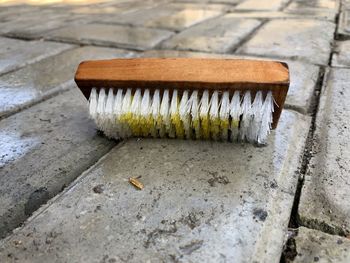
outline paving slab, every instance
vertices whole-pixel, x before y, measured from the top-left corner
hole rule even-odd
[[[295,0],[297,1],[292,1],[284,11],[288,13],[296,13],[302,15],[311,15],[317,17],[325,17],[330,20],[335,21],[335,18],[338,12],[339,6],[339,1],[331,0]]]
[[[291,58],[302,59],[312,63],[324,65],[328,64],[335,26],[332,22],[307,19],[287,19],[285,20],[273,20],[266,23],[262,27],[253,37],[240,48],[239,48],[237,52],[243,54],[252,54],[264,56],[276,56],[284,58]]]
[[[271,0],[267,1],[255,0],[246,0],[239,4],[234,8],[237,10],[241,10],[248,11],[252,10],[271,11],[275,11],[280,10],[290,1],[288,0]]]
[[[287,98],[284,107],[296,110],[301,113],[306,114],[310,113],[313,104],[314,96],[314,92],[317,84],[319,73],[319,67],[305,62],[287,60],[283,59],[284,62],[288,63],[290,74],[290,79],[291,81]],[[170,50],[149,50],[139,55],[146,57],[204,57],[211,58],[254,59],[260,60],[262,59],[269,60],[269,58],[265,58],[249,56],[232,55],[197,52],[182,51]]]
[[[14,14],[12,19],[6,22],[0,24],[0,33],[7,36],[23,38],[28,39],[37,39],[41,37],[49,31],[57,28],[62,27],[68,23],[74,23],[82,15],[72,14],[64,10],[56,9],[42,9],[37,11],[29,13],[22,14],[19,16]]]
[[[288,5],[287,9],[292,9],[297,10],[301,12],[306,11],[309,9],[324,9],[331,10],[335,12],[337,12],[339,7],[339,2],[341,1],[333,0],[294,0]]]
[[[298,228],[298,234],[295,238],[297,253],[296,257],[290,262],[314,262],[325,263],[332,262],[345,263],[350,262],[350,240],[347,238],[331,235],[318,231],[310,229],[303,227]]]
[[[139,26],[152,27],[173,30],[179,31],[183,29],[193,25],[201,22],[205,20],[222,14],[222,11],[218,10],[213,10],[209,8],[187,8],[182,5],[175,6],[163,5],[153,8],[139,11],[117,16],[115,15],[101,17],[95,22],[104,23],[115,23]]]
[[[0,76],[0,118],[16,112],[60,91],[72,87],[74,82],[73,80],[75,72],[79,63],[84,60],[95,59],[108,59],[120,57],[129,57],[134,55],[133,52],[117,49],[97,47],[91,47],[88,46],[80,48],[72,49],[51,57],[42,60],[38,62],[26,66],[16,71]]]
[[[350,3],[349,6],[348,6],[342,10],[339,16],[339,21],[338,25],[337,34],[340,38],[345,39],[349,39],[350,37]]]
[[[115,14],[113,15],[124,13],[134,12],[143,9],[151,8],[160,4],[167,1],[162,0],[162,1],[158,0],[154,1],[143,0],[143,1],[138,0],[136,1],[121,1],[116,3],[114,2],[109,3],[105,4],[93,5],[73,7],[70,12],[78,14],[86,14],[90,15],[99,14]]]
[[[75,43],[89,44],[133,49],[138,50],[143,50],[152,48],[162,41],[168,38],[173,34],[171,31],[156,29],[146,28],[115,25],[111,25],[91,23],[86,25],[74,25],[51,31],[51,32],[47,38],[61,41],[65,41]]]
[[[205,3],[212,4],[210,3],[226,4],[235,5],[243,1],[241,0],[175,0],[175,2],[186,3]]]
[[[58,16],[54,16],[50,15],[47,17],[41,14],[35,18],[29,19],[21,19],[0,24],[0,30],[5,36],[9,37],[25,39],[34,40],[43,38],[49,31],[70,25],[77,24],[82,24],[86,23],[83,15],[69,14],[67,11],[66,13]],[[43,20],[46,23],[42,23]]]
[[[54,196],[113,147],[115,143],[97,135],[94,124],[88,117],[86,100],[77,88],[76,88],[32,107],[20,113],[0,121],[0,146],[1,150],[0,163],[0,208],[0,237],[3,237],[10,231],[21,223],[45,202]]]
[[[233,18],[226,16],[212,19],[191,27],[174,36],[166,41],[161,46],[165,49],[171,49],[195,51],[225,53],[230,51],[236,47],[248,35],[262,23],[260,21],[252,19],[243,19]]]
[[[350,167],[350,130],[348,125],[350,116],[350,108],[349,104],[350,94],[349,86],[350,78],[350,69],[331,69],[326,82],[322,90],[320,102],[316,120],[316,128],[314,138],[314,154],[310,161],[308,172],[305,177],[305,180],[300,199],[299,212],[300,221],[302,225],[307,226],[327,232],[337,234],[346,235],[350,233],[350,202],[345,201],[350,199],[350,191],[349,193],[350,179],[349,175]]]
[[[332,62],[332,66],[335,67],[350,67],[350,41],[349,40],[345,41],[337,41],[335,47],[333,51]]]
[[[0,37],[0,75],[5,73],[35,62],[50,56],[55,55],[63,51],[74,47],[72,45],[40,41],[26,41]]]
[[[164,6],[167,6],[172,8],[191,9],[203,9],[221,11],[221,12],[233,10],[233,7],[230,5],[228,5],[224,2],[226,1],[210,1],[208,2],[204,1],[192,2],[192,1],[189,3],[180,2],[176,3],[165,3]]]
[[[12,255],[22,262],[50,262],[80,261],[98,262],[105,259],[111,262],[234,262],[279,262],[298,179],[297,170],[311,119],[292,111],[285,110],[282,114],[279,126],[271,135],[267,147],[258,147],[248,144],[237,144],[203,141],[183,140],[131,139],[115,148],[95,166],[82,175],[71,187],[32,217],[23,228],[19,229],[1,245],[0,260],[8,260]],[[144,190],[138,190],[128,183],[128,177],[137,177],[144,185]]]
[[[307,18],[309,19],[328,20],[333,21],[334,19],[334,13],[330,16],[328,12],[324,12],[312,13],[302,14],[284,11],[253,11],[249,12],[245,11],[241,10],[243,11],[237,11],[230,13],[229,14],[230,17],[243,18],[264,19],[303,19]]]

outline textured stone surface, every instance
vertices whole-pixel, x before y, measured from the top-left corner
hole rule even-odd
[[[167,0],[145,0],[141,1],[117,1],[105,4],[93,5],[73,7],[71,11],[72,13],[79,14],[86,14],[90,15],[99,14],[115,14],[113,15],[124,13],[134,12],[143,9],[151,8],[158,5],[164,3],[162,2],[167,2]]]
[[[169,31],[156,29],[144,28],[138,28],[126,26],[98,24],[90,24],[84,25],[69,26],[61,29],[55,30],[50,33],[48,38],[58,40],[79,43],[99,45],[126,48],[130,48],[140,50],[148,49],[153,47],[163,40],[169,38],[173,33]]]
[[[41,100],[46,97],[51,95],[61,90],[72,86],[74,74],[79,63],[84,60],[93,59],[107,59],[119,57],[131,56],[132,52],[109,48],[87,47],[80,48],[69,50],[58,55],[47,58],[27,66],[14,72],[0,76],[0,117],[10,114]]]
[[[124,15],[116,16],[106,16],[98,19],[98,22],[103,23],[119,23],[131,25],[136,25],[140,26],[162,28],[172,30],[180,30],[198,23],[210,18],[220,15],[223,12],[219,10],[214,10],[207,8],[185,8],[187,7],[182,5],[173,7],[167,5],[163,6],[145,10],[141,10],[137,12],[132,12]]]
[[[65,44],[56,43],[39,41],[26,41],[0,37],[0,74],[7,72],[26,65],[40,60],[46,57],[54,55],[73,47],[73,46]]]
[[[29,39],[34,39],[38,38],[42,36],[49,31],[66,25],[69,23],[73,24],[76,21],[81,17],[81,15],[73,14],[64,11],[54,10],[42,10],[33,12],[19,16],[13,16],[16,18],[0,24],[0,33],[5,34],[7,36],[24,38]],[[37,14],[40,13],[40,15]],[[45,21],[45,23],[42,22]]]
[[[86,173],[67,191],[28,222],[24,228],[20,229],[3,244],[0,253],[0,261],[7,260],[10,253],[22,261],[31,262],[94,261],[109,260],[135,262],[165,262],[178,260],[182,262],[249,262],[258,261],[279,262],[284,237],[287,227],[297,181],[296,171],[309,125],[309,118],[286,110],[282,115],[278,128],[269,138],[269,146],[260,148],[247,144],[237,144],[196,141],[141,139],[132,139],[113,149],[101,162]],[[140,191],[129,184],[128,177],[139,177],[145,188]],[[20,246],[15,240],[20,240]]]
[[[346,238],[326,234],[322,232],[300,227],[298,231],[298,234],[295,238],[296,243],[297,255],[292,262],[313,262],[326,263],[330,262],[345,263],[350,262],[350,240]]]
[[[279,10],[285,6],[289,1],[290,0],[271,0],[267,1],[255,0],[246,0],[236,6],[235,10],[259,10],[263,11],[272,10],[272,11]]]
[[[86,100],[78,89],[73,89],[22,112],[0,121],[0,146],[1,150],[0,163],[0,236],[2,237],[10,230],[17,226],[43,203],[58,193],[73,180],[96,161],[112,147],[116,144],[97,135],[94,125],[87,115]]]
[[[297,61],[293,61],[283,60],[284,62],[288,63],[290,72],[290,81],[291,81],[285,105],[286,108],[291,108],[305,114],[309,113],[311,108],[314,97],[313,96],[314,92],[317,82],[319,74],[319,67],[311,64]],[[152,51],[147,51],[141,54],[141,56],[148,57],[197,57],[220,58],[229,58],[236,59],[240,58],[249,59],[256,59],[260,60],[264,58],[258,57],[244,56],[197,52],[180,51],[168,50],[150,50]]]
[[[348,39],[350,38],[350,4],[348,7],[343,9],[341,12],[338,26],[337,33],[340,37]]]
[[[264,19],[288,19],[286,18],[293,19],[310,19],[325,20],[329,20],[333,21],[334,19],[334,13],[331,14],[331,15],[327,12],[320,12],[301,14],[296,12],[280,11],[253,11],[249,12],[241,10],[236,12],[230,13],[229,14],[230,17],[243,18]]]
[[[337,67],[350,67],[350,41],[338,41],[336,44],[333,54],[332,59],[332,66]]]
[[[331,22],[306,19],[288,20],[273,20],[267,23],[256,33],[254,37],[241,47],[238,51],[239,53],[254,54],[265,56],[275,56],[289,58],[295,58],[304,59],[310,62],[318,64],[327,64],[331,50],[331,43],[333,39],[333,33],[335,29],[335,25]]]
[[[322,90],[321,98],[317,115],[314,142],[314,155],[310,161],[309,170],[305,177],[305,181],[301,196],[299,208],[299,214],[301,222],[304,226],[310,226],[316,229],[320,229],[327,232],[341,234],[348,234],[350,231],[350,202],[345,201],[350,199],[350,191],[349,193],[350,179],[349,175],[350,169],[350,129],[349,125],[350,111],[349,101],[350,99],[350,91],[349,87],[350,77],[350,69],[332,69],[328,77],[328,80]]]
[[[285,9],[285,12],[292,13],[296,13],[302,15],[310,15],[318,17],[324,17],[330,20],[334,21],[339,7],[339,1],[331,0],[295,0],[297,1],[292,1],[289,6]]]
[[[261,24],[261,21],[250,19],[244,19],[231,18],[227,16],[224,16],[201,23],[181,32],[163,43],[162,47],[167,49],[190,50],[209,52],[223,53],[228,52],[241,42],[245,37]]]

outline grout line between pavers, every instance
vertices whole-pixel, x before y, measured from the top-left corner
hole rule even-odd
[[[270,20],[268,19],[254,19],[260,21],[262,23],[255,28],[247,35],[238,43],[232,47],[232,49],[228,52],[232,53],[235,53],[238,49],[254,37],[259,30]]]
[[[305,175],[307,174],[310,161],[313,156],[314,143],[313,142],[314,134],[316,127],[316,121],[322,89],[326,85],[328,74],[330,72],[326,72],[326,67],[320,67],[319,78],[316,87],[314,91],[314,101],[312,113],[312,119],[311,124],[305,146],[302,165],[299,170],[299,177],[293,205],[292,210],[290,217],[289,227],[293,234],[289,236],[287,240],[281,255],[280,263],[283,263],[293,261],[297,254],[296,245],[294,237],[298,235],[298,230],[300,226],[319,231],[333,235],[342,236],[326,230],[324,226],[322,228],[322,223],[325,224],[324,222],[320,222],[316,221],[313,223],[318,224],[318,227],[312,227],[309,225],[305,225],[300,222],[299,214],[298,211],[302,189],[304,185]],[[336,40],[338,26],[341,7],[341,1],[338,7],[338,11],[335,22],[336,25],[333,38],[332,45],[332,49],[329,55],[328,64],[328,68],[331,68],[332,57],[333,53],[334,44]]]
[[[23,105],[21,105],[10,111],[6,112],[2,115],[0,115],[0,121],[2,120],[10,117],[34,106],[52,98],[58,95],[70,90],[74,88],[74,80],[70,80],[60,84],[46,93],[46,94]]]

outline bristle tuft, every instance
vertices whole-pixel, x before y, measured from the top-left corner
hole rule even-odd
[[[139,89],[134,90],[130,89],[125,90],[119,89],[115,90],[102,88],[98,91],[93,87],[89,100],[89,112],[92,119],[94,119],[99,129],[103,130],[107,137],[119,139],[133,136],[142,137],[161,137],[195,139],[209,139],[227,141],[247,141],[261,144],[265,144],[271,129],[274,104],[272,92],[263,93],[259,91],[252,95],[250,91],[243,93],[236,91],[232,94],[228,90],[221,93],[214,91],[210,94],[207,89],[200,93],[196,90],[179,92],[175,89],[171,91],[157,89],[153,91],[147,89],[143,90]]]

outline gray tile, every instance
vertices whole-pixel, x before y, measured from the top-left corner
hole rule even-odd
[[[350,245],[350,240],[347,238],[326,234],[322,232],[302,227],[298,228],[298,234],[295,238],[297,252],[296,256],[292,262],[301,262],[314,262],[325,263],[332,262],[345,263],[350,262],[350,255],[349,251]]]
[[[48,37],[50,39],[65,41],[76,43],[99,45],[134,49],[139,50],[143,50],[152,48],[160,42],[170,37],[173,33],[169,31],[156,29],[134,27],[115,25],[96,24],[68,26],[51,32]]]
[[[341,11],[339,18],[339,20],[337,32],[338,36],[343,39],[349,39],[350,37],[350,3],[349,6],[348,6]]]
[[[350,41],[338,41],[336,44],[332,58],[332,66],[335,67],[350,67]]]
[[[339,6],[339,1],[331,0],[298,0],[291,2],[291,3],[285,10],[285,12],[289,13],[293,13],[303,15],[319,17],[323,17],[329,20],[335,21],[335,18],[338,12]]]
[[[57,43],[38,41],[26,41],[0,37],[0,75],[2,74],[26,65],[40,60],[47,57],[57,54],[63,51],[74,47],[71,45]]]
[[[119,57],[131,56],[132,52],[117,49],[93,47],[81,47],[83,48],[72,49],[55,56],[50,57],[29,65],[14,72],[0,76],[0,118],[19,110],[43,99],[63,89],[73,86],[73,79],[77,66],[81,61],[91,59],[107,59]]]
[[[0,260],[7,260],[8,254],[15,255],[19,261],[36,262],[54,261],[96,261],[107,260],[135,262],[163,262],[179,260],[185,262],[247,262],[258,261],[279,262],[298,178],[296,172],[308,130],[310,118],[285,110],[282,115],[278,128],[270,135],[268,147],[259,148],[248,145],[199,141],[140,139],[131,139],[114,149],[95,166],[86,173],[69,189],[43,209],[1,245]],[[138,177],[144,184],[144,190],[137,190],[128,183],[128,177]]]
[[[183,5],[177,6],[172,6],[165,5],[154,8],[130,13],[123,15],[115,16],[117,15],[109,16],[105,16],[98,19],[98,22],[103,23],[116,23],[149,27],[162,28],[172,30],[177,30],[179,31],[185,28],[193,25],[208,19],[222,14],[222,11],[218,10],[213,10],[209,8],[187,8]]]
[[[287,18],[294,19],[304,19],[306,18],[322,20],[333,20],[334,16],[335,15],[329,16],[327,12],[326,14],[319,12],[321,13],[314,13],[316,14],[311,13],[303,14],[287,12],[277,11],[254,11],[250,12],[244,11],[238,11],[230,13],[229,12],[228,16],[238,18],[242,18],[263,19],[289,19]]]
[[[335,29],[335,25],[332,22],[307,19],[294,19],[296,20],[289,19],[285,20],[272,20],[267,23],[246,43],[238,50],[238,53],[245,54],[252,54],[264,56],[275,56],[283,58],[295,58],[305,60],[312,63],[326,65],[328,62],[331,50],[331,43],[333,40],[333,34]]]
[[[257,20],[232,18],[228,16],[223,16],[221,17],[212,19],[199,24],[181,32],[163,43],[161,48],[168,49],[198,51],[222,53],[229,52],[243,40],[248,35],[262,23]]]
[[[349,102],[350,96],[349,84],[350,80],[350,69],[332,69],[323,88],[316,120],[316,128],[313,142],[314,142],[313,156],[310,161],[308,173],[306,174],[299,205],[299,215],[302,225],[332,233],[345,235],[350,233],[350,203],[344,200],[350,200],[350,194],[349,190],[350,182],[349,174],[350,168],[350,130],[349,126],[350,110]]]
[[[246,10],[244,11],[251,10],[271,11],[275,11],[279,10],[285,6],[289,1],[290,0],[271,0],[267,1],[255,0],[246,0],[239,4],[234,8],[237,10]]]
[[[0,146],[1,150],[0,163],[0,236],[2,237],[21,223],[42,204],[54,196],[113,147],[115,143],[96,135],[95,124],[88,118],[86,100],[77,88],[32,107],[20,113],[0,121]]]

